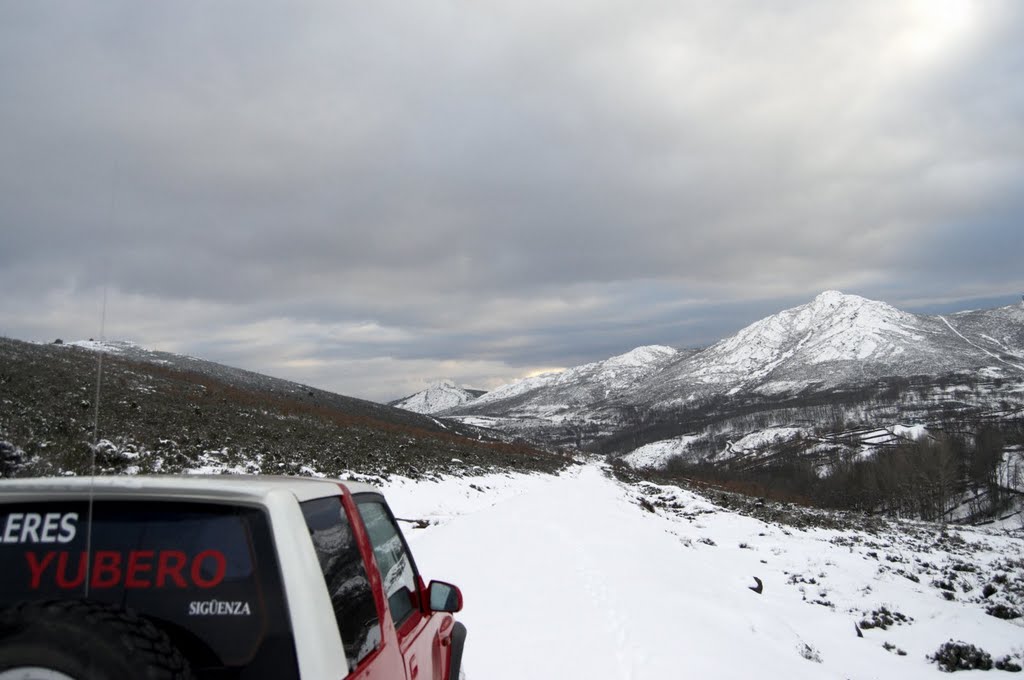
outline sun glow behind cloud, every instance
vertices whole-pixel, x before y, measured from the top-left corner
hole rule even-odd
[[[910,25],[901,42],[901,47],[910,61],[922,64],[940,63],[954,57],[958,52],[966,47],[976,32],[978,21],[978,14],[975,0],[919,0],[910,6],[911,10]]]
[[[549,374],[554,374],[561,373],[568,369],[564,367],[541,367],[529,371],[523,376],[526,378],[531,378]]]

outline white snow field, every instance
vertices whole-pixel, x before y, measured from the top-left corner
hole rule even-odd
[[[1009,655],[1019,664],[1024,653],[1024,624],[987,615],[985,605],[1024,585],[1023,540],[994,532],[951,529],[920,523],[906,524],[907,532],[799,529],[736,514],[679,488],[619,484],[596,462],[576,467],[558,477],[538,475],[498,475],[436,481],[393,480],[383,486],[398,517],[429,520],[429,528],[405,530],[424,577],[451,581],[462,587],[466,607],[460,617],[470,629],[463,665],[470,680],[593,678],[615,680],[650,680],[674,678],[935,678],[940,670],[925,658],[950,639],[976,644],[997,659]],[[855,625],[884,608],[894,616],[888,629],[866,628],[859,639]],[[981,597],[982,585],[1002,573],[990,601]],[[763,581],[763,594],[751,591],[756,575]],[[934,585],[949,580],[952,592]]]

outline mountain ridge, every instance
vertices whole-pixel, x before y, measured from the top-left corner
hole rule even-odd
[[[959,374],[976,374],[988,380],[1024,381],[1024,304],[945,315],[912,314],[875,300],[828,290],[804,304],[767,316],[702,350],[662,354],[639,371],[609,379],[602,369],[613,359],[586,364],[554,375],[529,378],[495,389],[483,398],[443,411],[442,415],[536,437],[551,443],[592,443],[618,431],[627,430],[645,419],[664,420],[674,412],[682,414],[708,404],[746,398],[769,400],[924,376],[926,380]],[[678,434],[686,434],[686,425],[680,424]]]
[[[75,474],[89,473],[91,452],[95,452],[97,472],[127,474],[201,472],[211,473],[292,474],[340,476],[352,473],[383,476],[398,474],[417,477],[443,471],[463,474],[472,470],[554,470],[566,465],[564,460],[500,433],[463,425],[191,357],[152,351],[124,342],[50,344],[32,343],[0,337],[0,477]],[[105,351],[97,426],[98,442],[93,437],[97,372],[96,349]]]

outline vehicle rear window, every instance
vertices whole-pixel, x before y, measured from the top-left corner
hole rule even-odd
[[[261,509],[202,503],[104,500],[94,503],[90,558],[86,558],[88,504],[84,502],[32,502],[0,505],[0,607],[27,600],[84,598],[86,579],[89,585],[88,598],[134,609],[155,621],[190,658],[197,678],[297,678],[296,661],[277,561],[266,516]]]

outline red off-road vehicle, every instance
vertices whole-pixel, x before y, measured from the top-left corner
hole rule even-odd
[[[300,478],[159,476],[13,480],[0,482],[0,680],[133,680],[137,678],[336,680],[347,678],[394,680],[457,680],[466,630],[451,615],[462,607],[461,592],[449,583],[423,582],[392,512],[379,492],[366,484]]]

